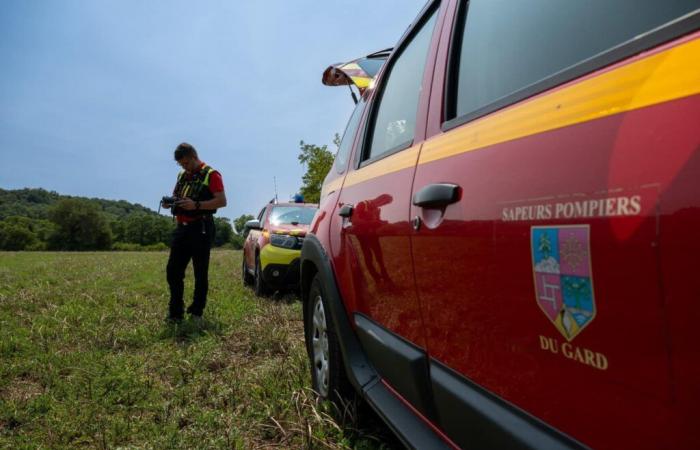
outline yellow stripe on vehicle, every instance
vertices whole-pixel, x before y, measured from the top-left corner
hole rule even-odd
[[[324,187],[327,194],[329,194],[338,190],[342,185],[343,179],[342,175],[341,177],[334,178],[333,180],[326,183]]]
[[[407,149],[386,157],[370,164],[363,168],[349,173],[346,177],[344,187],[350,186],[390,173],[398,171],[415,166],[419,150],[421,145],[415,145]]]
[[[700,93],[700,38],[680,45],[563,88],[455,129],[426,141],[422,150],[419,163],[426,163],[508,141],[625,112]]]

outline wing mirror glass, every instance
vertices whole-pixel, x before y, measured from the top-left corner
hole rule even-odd
[[[261,225],[259,221],[260,220],[250,220],[245,223],[244,227],[246,231],[251,230],[259,230],[261,229]]]

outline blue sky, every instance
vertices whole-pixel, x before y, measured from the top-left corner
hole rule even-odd
[[[321,72],[330,63],[345,61],[394,44],[422,7],[426,0],[336,1],[275,0],[269,1],[74,1],[4,0],[0,17],[0,146],[4,161],[0,168],[0,188],[40,187],[64,194],[127,200],[156,209],[159,197],[171,191],[178,170],[171,153],[180,141],[191,142],[198,150],[201,158],[222,172],[230,205],[219,213],[230,218],[257,211],[274,195],[273,176],[277,177],[280,199],[287,199],[300,187],[303,170],[297,160],[299,141],[331,145],[334,132],[342,132],[353,106],[347,88],[329,88],[320,83]]]

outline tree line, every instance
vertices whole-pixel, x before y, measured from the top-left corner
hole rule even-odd
[[[168,248],[175,225],[171,217],[160,215],[144,206],[122,201],[66,196],[40,189],[0,190],[0,250],[63,250],[72,251],[95,250],[162,250]],[[222,217],[215,217],[217,231],[214,246],[228,246],[239,249],[242,245],[242,237],[235,234],[230,220]],[[248,216],[243,216],[235,221],[248,220]]]

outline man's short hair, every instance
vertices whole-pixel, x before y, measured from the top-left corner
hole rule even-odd
[[[189,143],[183,142],[177,146],[174,152],[174,160],[178,161],[187,156],[197,157],[197,152],[195,148]]]

